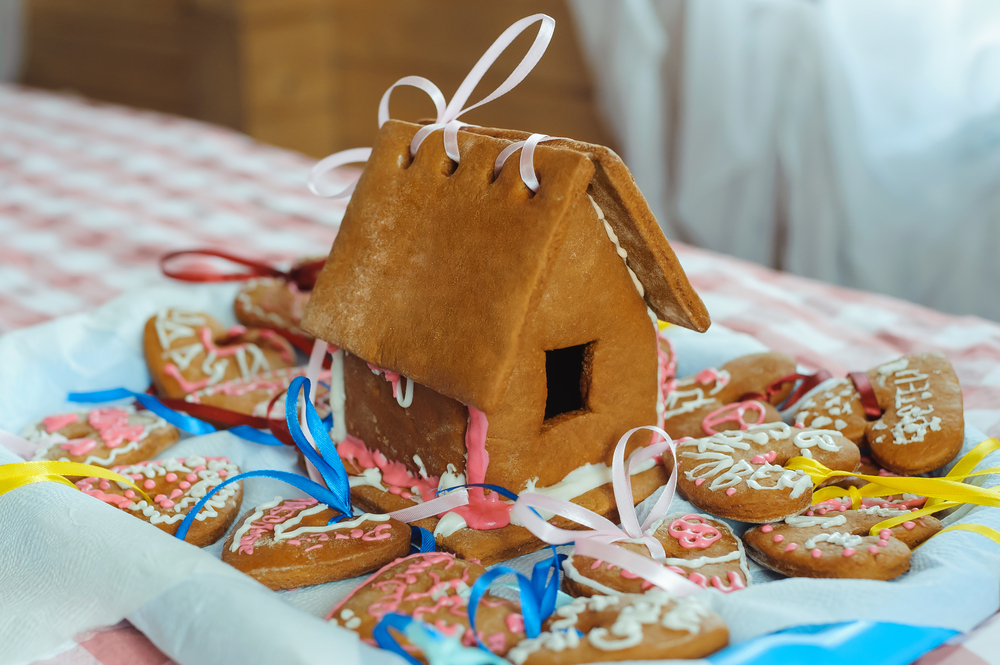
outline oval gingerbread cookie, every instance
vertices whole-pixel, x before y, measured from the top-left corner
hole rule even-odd
[[[883,520],[911,512],[884,507],[876,507],[851,510],[846,509],[790,517],[781,522],[754,527],[743,534],[743,539],[750,557],[765,567],[788,576],[822,578],[846,578],[891,580],[909,570],[910,550],[942,529],[940,522],[932,517],[924,516],[889,529],[884,529],[876,536],[868,535],[870,529]]]
[[[90,409],[82,409],[50,416],[25,428],[22,432],[23,437],[40,445],[32,459],[76,462],[108,468],[113,466],[128,465],[153,458],[174,444],[180,438],[178,429],[150,411],[139,412],[131,405]]]
[[[366,514],[330,524],[330,520],[338,515],[336,511],[312,498],[284,500],[277,496],[273,501],[262,504],[244,515],[235,531],[228,538],[223,549],[222,560],[274,590],[288,589],[314,585],[354,577],[371,572],[407,554],[410,548],[410,526],[387,515]]]
[[[295,378],[306,375],[307,370],[304,366],[267,371],[247,378],[239,377],[198,390],[185,396],[185,401],[217,407],[244,414],[258,417],[284,419],[285,415],[285,402],[279,396],[284,393]],[[323,418],[330,414],[329,393],[330,370],[319,372],[318,382],[315,388],[315,404],[318,415]]]
[[[716,516],[754,523],[774,521],[806,510],[812,503],[812,482],[807,474],[782,468],[783,463],[796,456],[812,457],[832,469],[854,471],[860,461],[860,452],[855,444],[833,431],[795,428],[780,422],[750,427],[744,431],[726,431],[699,439],[680,440],[677,444],[678,474],[678,490],[695,506]]]
[[[482,566],[447,553],[436,552],[411,555],[387,565],[370,577],[335,607],[327,617],[330,622],[355,631],[366,641],[373,644],[373,630],[386,613],[399,613],[423,620],[467,646],[477,646],[468,621],[468,601],[472,585],[486,571]],[[495,653],[503,655],[525,636],[523,618],[517,603],[486,593],[481,601],[476,617],[481,640]]]
[[[239,467],[223,457],[193,457],[146,462],[126,467],[114,467],[114,471],[129,478],[151,498],[153,503],[149,504],[131,489],[117,482],[91,477],[80,480],[75,484],[82,491],[150,523],[171,535],[175,534],[184,518],[200,499],[226,478],[240,473]],[[242,480],[226,486],[212,496],[197,515],[185,539],[189,543],[202,547],[212,544],[222,537],[236,518],[242,497]]]
[[[663,546],[667,558],[662,563],[670,570],[705,588],[714,588],[725,593],[745,588],[749,583],[750,575],[742,543],[725,523],[702,515],[677,513],[663,518],[652,524],[646,533],[657,539]],[[579,597],[600,594],[611,595],[619,593],[632,594],[643,593],[654,587],[651,583],[612,564],[592,557],[572,554],[563,562],[564,577],[563,588],[569,595]],[[649,548],[643,544],[634,542],[619,542],[615,545],[650,558]]]
[[[576,599],[556,610],[543,626],[544,630],[538,637],[525,639],[506,655],[516,665],[558,665],[615,661],[629,661],[703,658],[728,645],[728,630],[724,622],[702,602],[690,597],[677,600],[657,588],[643,595],[596,596]]]
[[[741,397],[749,393],[763,393],[772,382],[795,371],[796,367],[794,360],[779,353],[760,353],[741,357],[727,363],[720,369],[707,369],[693,376],[677,380],[666,395],[663,427],[675,439],[687,436],[697,438],[719,431],[743,429],[748,425],[780,421],[780,415],[770,403],[758,399],[737,404]]]

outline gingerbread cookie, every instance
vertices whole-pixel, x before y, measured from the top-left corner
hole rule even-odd
[[[237,294],[234,304],[236,318],[243,326],[285,331],[312,340],[311,336],[300,328],[303,309],[312,291],[303,291],[294,282],[278,278],[260,277],[246,281]]]
[[[562,665],[597,662],[701,658],[709,655],[728,645],[728,630],[724,622],[699,600],[690,597],[677,600],[658,588],[642,595],[596,596],[578,599],[557,609],[544,625],[545,632],[535,638],[525,639],[506,655],[516,665]]]
[[[194,505],[214,487],[229,477],[240,474],[239,467],[223,457],[189,457],[148,462],[125,467],[116,467],[112,470],[130,479],[153,500],[152,506],[126,486],[116,482],[92,477],[80,480],[75,484],[82,491],[150,523],[171,535],[175,534],[181,522]],[[213,544],[223,536],[237,515],[242,497],[242,480],[226,486],[214,495],[198,513],[185,539],[189,543],[202,547]]]
[[[663,564],[670,570],[686,577],[703,588],[714,588],[725,593],[745,588],[749,583],[750,575],[742,543],[725,523],[702,515],[677,513],[663,518],[652,524],[647,532],[662,544],[667,557]],[[586,596],[642,593],[654,587],[651,583],[612,564],[590,557],[572,554],[562,563],[564,572],[563,589],[572,596]],[[644,556],[650,557],[649,547],[637,542],[617,542],[617,546]]]
[[[461,640],[464,646],[476,646],[476,641],[470,630],[467,609],[471,586],[486,571],[482,566],[447,553],[436,552],[411,555],[387,565],[374,574],[335,607],[327,617],[329,621],[355,631],[367,642],[374,644],[372,636],[374,628],[385,614],[392,612],[411,616],[431,624],[446,634]],[[476,616],[480,639],[495,653],[503,655],[525,636],[522,616],[516,603],[487,593],[481,601]]]
[[[22,432],[22,437],[39,444],[33,459],[84,463],[107,468],[118,465],[127,465],[150,459],[174,444],[180,438],[178,429],[153,413],[146,411],[138,412],[133,405],[78,410],[49,416],[25,428]]]
[[[410,526],[387,515],[366,514],[330,524],[330,520],[338,515],[336,511],[312,498],[284,500],[278,497],[246,513],[239,522],[240,526],[230,535],[223,549],[222,560],[274,590],[288,589],[325,583],[369,573],[400,557],[406,556],[410,547]]]
[[[285,419],[285,403],[281,396],[295,378],[306,375],[306,367],[297,367],[270,371],[246,378],[240,377],[198,390],[185,396],[185,400],[192,403],[203,404],[257,417]],[[324,418],[330,413],[329,392],[330,370],[320,372],[315,390],[315,404],[319,417]]]
[[[169,309],[159,313],[147,322],[144,334],[145,356],[152,380],[159,394],[170,398],[183,398],[189,393],[239,377],[245,380],[263,372],[294,366],[296,359],[294,350],[290,343],[272,330],[248,329],[237,326],[227,331],[214,319],[206,314]]]
[[[793,457],[800,456],[814,458],[831,469],[854,471],[859,463],[860,453],[856,445],[834,431],[793,428],[781,422],[753,426],[744,431],[724,431],[705,438],[684,440],[677,442],[678,474],[678,489],[692,504],[716,516],[754,523],[774,521],[806,510],[812,503],[812,481],[805,473],[784,469],[782,465]]]
[[[879,532],[877,536],[868,535],[870,529],[881,521],[905,514],[910,510],[876,506],[852,510],[842,507],[819,514],[820,510],[809,511],[806,515],[788,517],[782,522],[755,527],[744,533],[743,539],[750,557],[765,567],[788,576],[822,578],[893,579],[909,570],[910,549],[927,540],[941,529],[941,523],[933,517],[925,516]]]
[[[924,353],[904,357],[869,370],[861,379],[867,376],[882,416],[872,422],[867,421],[860,392],[851,379],[842,379],[829,383],[823,391],[814,393],[799,405],[795,418],[796,424],[836,429],[857,443],[867,442],[877,463],[889,470],[902,475],[916,475],[936,469],[951,461],[960,450],[964,436],[964,419],[962,395],[957,377],[950,363],[940,353]]]
[[[706,369],[694,376],[677,380],[666,395],[663,427],[674,439],[686,437],[698,438],[720,431],[743,429],[750,425],[780,421],[780,416],[772,404],[762,400],[751,400],[732,406],[748,393],[764,393],[771,382],[795,372],[796,366],[793,359],[778,353],[761,353],[741,357],[727,363],[720,369]],[[776,401],[782,399],[785,393],[774,396]]]

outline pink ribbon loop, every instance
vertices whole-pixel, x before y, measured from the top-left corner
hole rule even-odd
[[[619,441],[613,454],[612,471],[612,483],[622,525],[618,527],[608,519],[572,502],[535,493],[521,493],[510,514],[536,536],[548,544],[556,545],[573,543],[577,553],[598,558],[640,576],[663,589],[681,596],[697,592],[700,587],[661,565],[667,558],[661,543],[647,532],[651,526],[667,514],[676,490],[676,472],[672,475],[641,526],[635,511],[631,482],[632,468],[669,450],[677,469],[675,444],[664,430],[655,426],[643,426],[629,430]],[[633,452],[626,463],[624,455],[628,440],[635,433],[644,429],[658,433],[662,440]],[[566,518],[590,530],[572,530],[556,527],[535,513],[534,509],[542,510]],[[637,541],[646,545],[653,560],[612,545],[623,540]]]
[[[519,170],[522,180],[530,190],[536,193],[540,185],[535,171],[533,159],[535,147],[542,142],[552,140],[559,140],[559,137],[552,137],[542,134],[532,134],[528,139],[516,142],[505,148],[496,159],[494,166],[494,178],[498,177],[503,166],[512,153],[520,149],[522,150],[519,162]]]
[[[446,105],[444,95],[436,85],[424,77],[412,76],[403,77],[387,89],[380,101],[378,112],[379,128],[390,119],[389,102],[394,89],[401,86],[413,87],[422,90],[431,98],[437,112],[436,122],[421,128],[414,137],[410,146],[411,156],[415,155],[421,144],[432,132],[442,129],[446,155],[456,163],[460,162],[458,132],[461,127],[470,125],[459,121],[459,117],[504,95],[525,79],[539,61],[547,48],[554,33],[555,21],[547,15],[539,13],[519,20],[505,30],[489,48],[469,72],[450,101]],[[529,50],[500,86],[477,103],[465,107],[470,96],[485,74],[516,37],[535,23],[540,23],[538,32]],[[330,198],[346,198],[353,193],[358,176],[354,176],[347,188],[331,189],[320,181],[324,176],[348,164],[367,161],[371,154],[371,148],[358,148],[333,154],[318,162],[309,173],[308,187],[315,195]],[[532,190],[537,191],[538,183],[531,167]],[[522,178],[526,170],[522,164]],[[533,144],[528,155],[533,152]],[[531,186],[526,178],[525,183]]]

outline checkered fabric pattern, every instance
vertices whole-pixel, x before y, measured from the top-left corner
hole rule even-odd
[[[169,250],[210,247],[272,261],[325,253],[333,240],[344,206],[312,196],[303,185],[311,161],[301,156],[261,145],[233,132],[191,121],[93,103],[76,98],[10,87],[0,87],[0,333],[95,307],[118,294],[160,282],[157,258]],[[969,423],[992,435],[1000,435],[1000,325],[980,319],[946,315],[890,298],[830,286],[689,247],[677,246],[678,256],[717,322],[754,336],[768,346],[795,356],[802,364],[839,373],[870,367],[900,354],[937,348],[951,358],[962,383]],[[84,634],[38,662],[53,665],[161,665],[172,662],[128,623]],[[924,656],[919,665],[1000,665],[1000,623],[995,616],[980,628]]]

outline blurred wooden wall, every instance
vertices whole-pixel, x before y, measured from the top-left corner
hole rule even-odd
[[[340,149],[370,145],[377,130],[377,107],[384,90],[404,75],[420,75],[434,81],[448,98],[483,52],[504,29],[519,18],[542,11],[557,19],[555,36],[543,60],[517,89],[462,118],[472,123],[541,132],[607,144],[609,138],[594,108],[592,85],[577,42],[573,23],[564,0],[487,2],[434,0],[26,0],[27,34],[24,84],[79,93],[88,97],[202,119],[239,129],[263,141],[319,157]],[[471,97],[476,102],[503,81],[534,39],[536,27],[519,37]],[[397,88],[391,105],[392,117],[413,120],[433,115],[433,106],[422,92]]]

